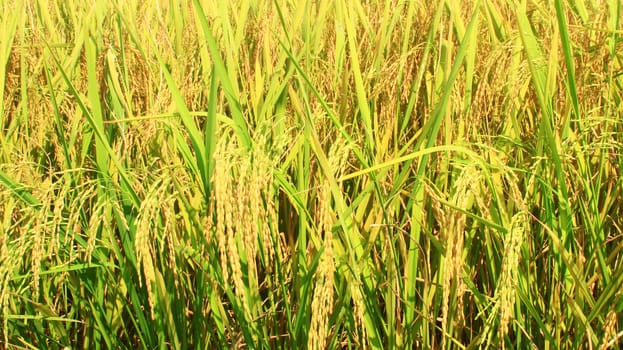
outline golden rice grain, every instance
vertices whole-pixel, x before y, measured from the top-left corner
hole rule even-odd
[[[241,264],[241,257],[238,246],[238,240],[242,234],[239,232],[241,223],[239,220],[241,216],[241,212],[240,203],[234,203],[234,199],[238,198],[236,191],[240,189],[236,187],[231,174],[228,170],[230,169],[228,163],[232,160],[223,158],[219,163],[222,167],[217,173],[222,177],[216,180],[220,188],[217,193],[220,209],[223,212],[218,217],[224,220],[221,224],[217,223],[217,227],[223,229],[223,237],[216,239],[224,239],[225,242],[219,242],[219,246],[223,243],[225,248],[221,247],[221,260],[223,273],[230,278],[234,288],[234,293],[242,305],[246,317],[250,319],[250,310],[246,296],[246,291]],[[229,268],[230,271],[224,272]]]
[[[273,236],[272,230],[278,222],[278,215],[276,211],[273,196],[273,181],[272,174],[275,165],[267,150],[266,141],[262,135],[255,140],[255,146],[252,150],[242,151],[234,140],[223,139],[218,145],[215,156],[216,166],[213,179],[216,216],[215,228],[217,244],[226,288],[232,284],[236,296],[249,318],[258,316],[261,311],[260,305],[260,277],[258,264],[263,263],[263,271],[272,271],[275,244],[279,248],[278,234]],[[242,266],[246,266],[246,271],[242,271]],[[262,259],[258,259],[260,252]]]
[[[240,262],[241,259],[238,251],[236,235],[227,233],[227,256],[231,270],[231,276],[234,288],[234,292],[236,296],[241,303],[243,307],[244,312],[247,319],[251,319],[251,314],[246,295],[246,288],[243,279],[243,274]]]
[[[241,236],[243,244],[244,254],[247,260],[247,271],[249,282],[257,280],[257,269],[255,264],[257,253],[257,238],[258,236],[257,221],[261,219],[260,209],[255,206],[258,206],[259,188],[255,188],[257,176],[256,172],[249,160],[246,159],[241,162],[239,175],[237,181],[237,189],[236,193],[244,199],[236,208],[236,217],[235,221],[236,227],[235,231],[237,235]]]
[[[599,350],[606,350],[612,347],[611,340],[616,334],[618,329],[617,324],[617,314],[612,307],[606,316],[606,320],[603,326],[603,338],[602,343]]]
[[[152,241],[155,228],[154,223],[159,215],[161,195],[159,186],[164,186],[160,183],[156,182],[151,188],[141,205],[136,221],[135,249],[137,257],[137,264],[142,267],[142,272],[144,277],[152,319],[155,319],[155,297],[152,285],[156,283],[156,273],[153,261],[154,249]],[[140,277],[139,284],[142,285]]]
[[[47,245],[47,257],[51,260],[54,256],[56,254],[57,250],[61,248],[60,241],[60,235],[61,227],[67,223],[66,221],[67,219],[64,214],[65,208],[65,197],[67,196],[67,192],[66,188],[62,188],[59,193],[54,200],[54,209],[49,228],[50,234],[49,241]],[[60,187],[59,184],[55,186]]]
[[[46,236],[48,236],[50,231],[50,223],[48,219],[47,209],[49,209],[52,205],[52,196],[46,195],[43,199],[42,204],[45,209],[38,212],[37,218],[32,231],[31,269],[32,273],[31,288],[33,292],[33,297],[36,301],[39,297],[39,288],[41,264],[43,257],[44,257],[45,243]],[[47,192],[46,189],[41,190]]]
[[[311,325],[308,340],[308,349],[325,349],[328,333],[328,329],[327,325],[331,314],[333,310],[333,296],[334,290],[333,283],[335,268],[332,243],[333,238],[332,233],[333,220],[331,216],[329,201],[330,195],[328,186],[324,186],[319,193],[319,210],[321,214],[320,230],[324,231],[323,252],[315,276],[315,285],[311,308]]]
[[[174,281],[176,288],[179,287],[179,277],[177,260],[175,254],[178,243],[174,241],[178,236],[176,227],[176,220],[174,206],[174,197],[170,197],[162,201],[162,211],[161,216],[163,220],[164,228],[162,233],[164,236],[165,245],[168,252],[167,256],[168,266],[174,277]]]
[[[101,223],[101,219],[103,215],[103,206],[100,205],[95,207],[93,211],[93,215],[89,219],[89,224],[87,229],[85,233],[87,236],[87,245],[85,251],[86,260],[91,264],[92,254],[96,244],[98,228]]]
[[[457,310],[463,310],[463,296],[466,290],[462,277],[464,240],[466,220],[466,215],[457,211],[448,211],[448,217],[443,220],[448,225],[441,228],[446,240],[446,252],[443,263],[442,304],[442,329],[446,332],[448,325],[448,319],[450,299],[451,292],[454,292],[454,297],[457,304],[453,307]],[[469,210],[476,197],[482,194],[475,192],[482,180],[482,175],[480,170],[474,165],[470,165],[463,169],[454,187],[454,194],[451,200],[452,204],[459,208]],[[462,321],[463,314],[459,312],[456,314],[457,320]],[[446,337],[442,337],[442,348],[445,347]]]
[[[357,280],[354,280],[349,283],[351,294],[351,300],[354,305],[354,314],[355,324],[357,329],[355,332],[360,331],[359,337],[360,336],[362,340],[361,348],[364,349],[368,348],[367,338],[367,334],[365,326],[365,309],[364,300],[363,296],[361,292],[361,282]]]
[[[10,194],[5,196],[5,192],[0,192],[0,208],[4,214],[2,218],[2,224],[0,230],[0,316],[2,319],[3,339],[5,344],[8,344],[8,321],[7,317],[2,317],[7,314],[6,309],[9,293],[7,289],[8,285],[10,269],[11,253],[9,249],[7,240],[9,229],[11,225],[11,217],[15,208],[15,199]]]
[[[226,205],[230,200],[228,188],[229,184],[229,175],[227,170],[223,161],[217,160],[214,176],[214,185],[216,209],[216,237],[219,250],[219,254],[223,279],[226,287],[228,286],[229,280],[229,273],[227,257],[226,214],[228,209]]]
[[[528,221],[528,216],[526,212],[519,212],[513,216],[508,233],[504,241],[504,253],[501,276],[496,288],[497,300],[500,315],[499,338],[502,339],[508,334],[508,327],[514,311],[515,303],[515,294],[516,282],[519,274],[517,268],[520,256],[520,250],[523,243],[527,228],[526,222]],[[502,345],[504,348],[504,343],[502,340]]]
[[[279,237],[279,233],[273,235],[269,222],[275,225],[279,222],[273,197],[267,189],[266,192],[265,197],[268,198],[266,205],[267,209],[267,219],[263,223],[263,233],[261,236],[262,244],[266,258],[266,265],[270,272],[272,272],[275,256],[274,244],[281,246]],[[284,258],[283,254],[279,258],[282,262]],[[279,248],[277,251],[281,252]]]

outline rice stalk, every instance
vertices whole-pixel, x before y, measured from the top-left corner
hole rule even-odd
[[[153,200],[148,200],[142,203],[141,210],[142,215],[139,218],[136,231],[135,244],[137,263],[142,269],[141,271],[145,281],[145,287],[147,291],[148,302],[152,320],[155,320],[155,291],[153,291],[153,284],[155,284],[156,274],[152,258],[153,253],[152,252],[151,221],[152,217],[149,211],[153,211],[157,204],[157,202]],[[142,286],[142,279],[139,278],[139,286]]]
[[[330,208],[330,190],[326,187],[321,189],[318,196],[320,219],[318,223],[319,229],[322,233],[323,239],[320,262],[314,276],[315,281],[315,285],[311,308],[311,321],[307,343],[307,349],[325,349],[329,333],[329,318],[333,310],[334,288],[333,282],[334,278],[335,267],[333,251],[333,233],[332,235],[333,221],[332,214]]]
[[[444,258],[442,264],[444,270],[441,284],[442,288],[441,327],[444,331],[452,334],[451,330],[455,325],[449,323],[449,319],[458,326],[465,321],[461,312],[452,313],[454,317],[450,319],[450,309],[463,310],[463,297],[467,289],[463,279],[465,233],[466,229],[466,215],[459,212],[453,212],[447,211],[448,216],[442,220],[444,224],[442,234],[446,243]],[[454,186],[454,193],[450,201],[455,206],[466,210],[470,209],[476,197],[481,195],[476,191],[482,180],[482,175],[479,169],[474,165],[463,168]],[[446,335],[442,339],[441,347],[446,348]],[[450,300],[451,294],[453,299],[452,304]]]
[[[216,205],[216,237],[218,245],[221,266],[223,278],[226,288],[229,283],[229,273],[227,255],[227,237],[232,232],[228,232],[231,222],[231,215],[232,207],[229,187],[230,181],[229,169],[225,160],[221,161],[217,157],[214,179],[214,184],[215,194],[214,198]]]
[[[504,256],[502,262],[502,270],[500,279],[496,288],[496,295],[498,299],[500,323],[498,335],[503,349],[505,344],[504,337],[509,333],[509,324],[512,318],[515,307],[515,291],[519,274],[518,268],[520,260],[520,250],[526,235],[526,224],[530,217],[524,212],[519,212],[513,216],[508,233],[504,241]]]

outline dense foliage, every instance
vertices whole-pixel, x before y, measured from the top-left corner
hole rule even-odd
[[[623,40],[621,3],[617,0],[493,0],[465,1],[337,0],[277,1],[247,0],[91,1],[3,0],[0,5],[0,348],[156,349],[271,348],[521,348],[550,349],[619,347],[623,317],[623,174]]]

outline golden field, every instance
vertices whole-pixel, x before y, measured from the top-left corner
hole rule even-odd
[[[211,0],[95,1],[0,0],[0,257],[0,349],[202,349],[225,348],[280,349],[500,349],[605,349],[621,347],[623,316],[623,156],[623,10],[619,0],[413,1],[399,0],[215,1]]]

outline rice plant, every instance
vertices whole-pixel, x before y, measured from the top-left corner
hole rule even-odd
[[[473,349],[477,348],[602,349],[620,348],[623,336],[623,192],[623,38],[621,2],[614,0],[485,0],[463,1],[339,0],[269,1],[247,0],[89,1],[3,0],[0,7],[0,348],[13,349],[202,349],[225,348],[278,349]]]

